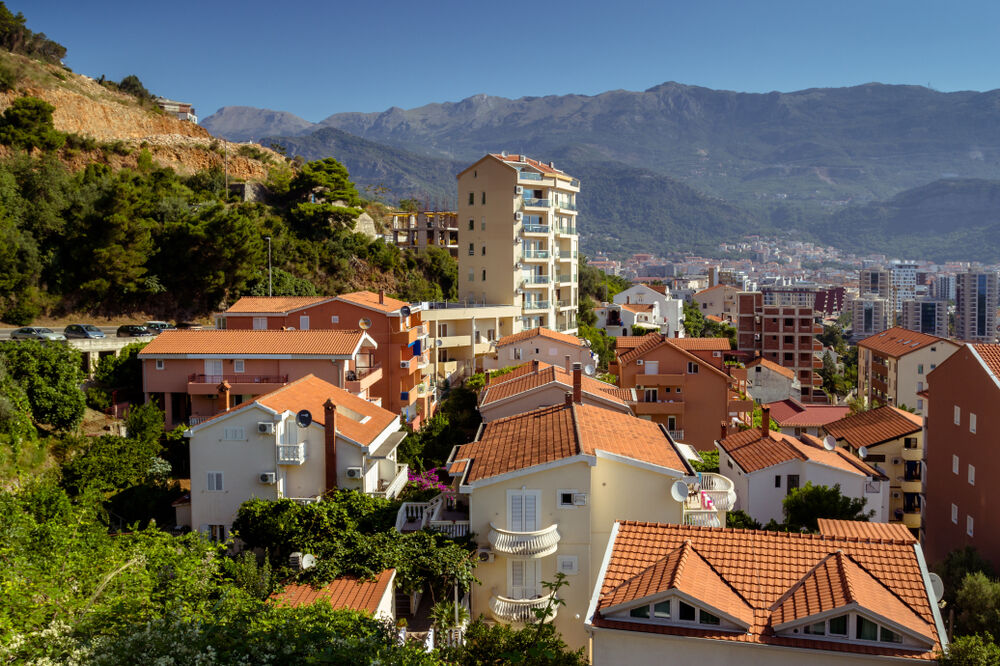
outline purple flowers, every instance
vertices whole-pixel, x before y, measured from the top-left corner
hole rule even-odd
[[[441,481],[438,475],[438,468],[432,468],[421,473],[416,472],[411,469],[408,473],[408,485],[411,489],[418,490],[435,490],[441,492],[448,492],[449,488]]]

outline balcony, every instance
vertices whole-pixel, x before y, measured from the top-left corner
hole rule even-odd
[[[579,188],[580,186],[580,181],[577,179],[573,178],[570,182],[570,186],[572,187]]]
[[[566,283],[572,283],[574,280],[574,276],[571,274],[559,274],[557,277],[557,282],[565,284]]]
[[[526,301],[523,306],[523,311],[548,310],[551,302],[542,300],[536,301],[532,301]]]
[[[724,527],[724,526],[718,515],[718,511],[712,510],[685,510],[683,516],[683,524],[686,525],[706,527]]]
[[[903,448],[901,454],[901,456],[904,461],[918,461],[922,460],[923,456],[923,450],[919,448]]]
[[[730,414],[749,412],[753,411],[754,405],[753,400],[728,400],[728,410]]]
[[[397,513],[396,528],[399,533],[415,532],[425,528],[445,534],[452,538],[467,536],[470,530],[468,507],[458,504],[457,499],[454,495],[442,493],[426,502],[404,502]]]
[[[669,436],[676,442],[682,442],[684,438],[684,429],[678,430],[668,430]]]
[[[564,262],[571,262],[577,259],[577,251],[560,251],[556,256],[559,261]]]
[[[187,393],[194,395],[214,395],[218,393],[218,386],[224,381],[229,382],[231,394],[238,394],[261,395],[275,390],[288,383],[288,375],[213,374],[191,374],[188,378]]]
[[[419,336],[419,331],[417,326],[413,326],[404,330],[392,332],[390,335],[390,340],[392,344],[409,345],[416,341]]]
[[[304,441],[296,444],[281,444],[277,445],[277,463],[280,465],[300,465],[304,463],[306,459],[306,445]]]
[[[634,413],[638,416],[643,415],[683,415],[685,410],[685,401],[681,398],[668,401],[639,401],[634,403],[630,403]]]
[[[549,225],[531,224],[523,224],[522,229],[523,233],[528,234],[549,234],[551,228]]]
[[[555,205],[558,209],[567,211],[576,212],[578,209],[575,203],[567,202],[560,202]]]
[[[689,484],[689,495],[688,500],[685,504],[685,509],[700,510],[731,511],[737,500],[733,482],[728,478],[722,475],[713,473],[700,473],[695,481]]]
[[[529,250],[524,251],[522,256],[524,260],[530,261],[535,260],[547,260],[550,256],[550,252],[547,250]]]
[[[395,467],[395,475],[390,479],[379,479],[379,486],[377,490],[371,493],[374,496],[390,499],[397,497],[408,481],[408,465],[404,464],[397,464]]]
[[[415,388],[408,391],[402,391],[400,394],[400,400],[402,405],[406,406],[411,405],[416,402],[418,397],[418,393]]]
[[[551,200],[546,198],[542,198],[522,197],[522,202],[525,207],[542,208],[551,208]]]
[[[382,369],[380,363],[370,367],[357,368],[346,372],[346,378],[344,388],[349,392],[355,394],[360,394],[368,389],[382,378]]]
[[[534,559],[544,557],[556,551],[560,536],[556,523],[542,530],[530,532],[517,532],[501,529],[491,523],[491,528],[488,538],[493,550],[499,553],[507,555]]]
[[[400,368],[409,371],[416,369],[419,357],[412,357],[408,359],[400,359]]]
[[[492,616],[498,621],[509,624],[531,624],[538,621],[537,611],[543,611],[549,604],[552,594],[532,599],[512,599],[500,596],[491,596],[489,604]],[[556,617],[557,606],[554,602],[545,621],[551,621]]]
[[[556,233],[562,235],[576,235],[577,231],[576,232],[576,227],[572,226],[561,226],[556,228]]]
[[[188,426],[192,427],[200,424],[211,418],[211,416],[190,416],[188,419]]]
[[[518,175],[518,179],[520,180],[539,181],[543,180],[543,176],[540,173],[527,171],[519,171]]]
[[[909,511],[904,512],[902,519],[903,524],[907,527],[913,529],[919,529],[921,524],[921,514],[919,510],[911,512]]]
[[[525,286],[530,287],[548,285],[552,278],[548,275],[532,275],[523,281]]]
[[[901,484],[901,490],[905,493],[922,493],[922,482],[919,478],[915,479],[904,479]]]

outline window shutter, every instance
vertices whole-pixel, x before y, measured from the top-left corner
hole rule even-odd
[[[524,495],[516,493],[511,495],[510,503],[510,515],[509,530],[517,532],[524,531],[523,508]]]
[[[537,496],[534,494],[524,494],[524,529],[521,531],[532,532],[538,530],[537,521]]]

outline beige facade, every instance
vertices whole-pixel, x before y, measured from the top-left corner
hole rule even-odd
[[[424,251],[430,247],[435,247],[446,250],[454,257],[458,258],[458,236],[457,213],[453,211],[438,211],[404,212],[400,211],[391,214],[390,230],[385,234],[393,243],[402,249],[408,249],[416,251]]]
[[[891,325],[892,316],[888,299],[871,294],[866,294],[850,300],[848,307],[851,311],[852,321],[852,340],[858,340],[887,330]]]
[[[720,284],[695,293],[691,299],[698,305],[703,315],[710,315],[719,317],[726,321],[731,322],[735,321],[737,314],[737,295],[741,290],[728,284]]]
[[[456,303],[427,303],[422,312],[423,321],[427,325],[432,343],[432,357],[431,370],[437,385],[447,380],[452,386],[490,362],[486,357],[493,355],[495,340],[521,330],[521,307],[512,305],[480,305]]]
[[[458,175],[459,299],[480,303],[520,306],[523,328],[546,327],[563,332],[575,332],[578,297],[577,259],[578,255],[578,236],[576,230],[577,205],[576,197],[580,190],[579,181],[551,166],[523,156],[502,154],[489,154]]]
[[[534,360],[571,369],[571,364],[578,362],[585,368],[592,369],[586,374],[593,375],[597,365],[597,359],[587,342],[574,336],[551,335],[544,327],[496,341],[494,354],[484,359],[484,369],[499,369]]]
[[[917,414],[926,414],[924,400],[920,395],[927,387],[927,375],[961,347],[953,341],[937,338],[934,342],[902,353],[881,349],[864,340],[858,346],[858,393],[867,398],[870,403],[886,404],[898,407],[904,406],[915,409]],[[905,330],[894,328],[889,332]],[[914,331],[912,335],[922,335]],[[870,340],[878,341],[877,336]]]
[[[948,302],[944,300],[927,299],[923,298],[903,301],[899,324],[904,328],[940,337],[948,337]]]

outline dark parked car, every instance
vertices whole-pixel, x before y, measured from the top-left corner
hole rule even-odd
[[[117,337],[135,337],[152,336],[154,333],[144,326],[138,325],[122,325],[117,330]]]
[[[165,321],[146,321],[145,326],[155,335],[157,335],[165,330],[175,329],[175,326]]]
[[[14,331],[10,334],[12,340],[28,340],[51,341],[65,341],[66,337],[62,334],[53,332],[52,330],[44,327],[23,327]]]
[[[91,324],[73,324],[65,327],[63,332],[66,338],[83,338],[98,339],[106,337],[105,333],[99,328]]]
[[[179,322],[176,327],[177,329],[190,330],[201,330],[204,328],[201,324],[190,322]]]

